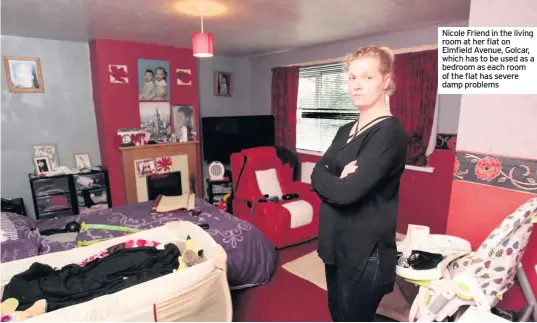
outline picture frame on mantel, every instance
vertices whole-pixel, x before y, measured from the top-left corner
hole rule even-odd
[[[40,58],[36,57],[8,56],[4,56],[4,65],[8,86],[8,91],[11,93],[44,93],[44,86],[41,68]]]
[[[232,97],[233,81],[233,73],[229,72],[217,71],[215,72],[214,89],[214,95],[222,97]]]

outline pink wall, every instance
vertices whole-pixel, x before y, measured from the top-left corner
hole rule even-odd
[[[164,60],[170,63],[169,79],[170,83],[170,103],[192,105],[196,108],[196,116],[199,116],[198,101],[198,85],[197,62],[190,49],[106,40],[95,40],[90,43],[90,52],[94,98],[95,110],[102,163],[109,171],[111,191],[113,204],[117,206],[125,203],[120,153],[116,146],[115,138],[118,128],[140,128],[137,70],[137,62],[138,58],[145,59]],[[113,84],[109,82],[108,68],[109,64],[122,65],[127,65],[129,80],[129,84]],[[174,71],[179,68],[192,70],[192,86],[177,86],[175,82]],[[197,190],[200,191],[201,183],[201,175],[198,175],[197,184]],[[198,166],[200,161],[198,145]],[[199,129],[199,124],[195,126]]]

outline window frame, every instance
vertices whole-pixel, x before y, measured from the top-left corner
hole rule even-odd
[[[323,66],[340,64],[344,64],[344,59],[339,59],[335,60],[329,60],[308,64],[303,64],[299,65],[299,68],[311,68],[315,66]],[[319,78],[322,76],[322,73],[318,73],[318,75],[314,75],[315,77],[315,97],[313,101],[317,103],[321,102],[322,82]],[[407,164],[405,167],[406,170],[411,170],[421,172],[430,173],[434,173],[434,167],[426,166],[416,166]],[[326,151],[309,150],[305,149],[296,148],[297,153],[306,155],[322,157]],[[295,127],[295,134],[298,138],[298,129],[299,128]],[[298,105],[297,106],[297,115],[299,110]],[[359,111],[358,114],[359,117]]]
[[[345,75],[343,83],[341,80],[335,80],[337,84],[346,85],[346,73],[343,59],[338,60],[334,60],[308,64],[300,65],[299,68],[310,70],[305,72],[306,75],[299,75],[299,80],[313,78],[315,83],[314,93],[315,97],[308,101],[319,107],[319,110],[330,110],[328,106],[323,105],[323,99],[328,100],[334,99],[334,97],[323,97],[323,89],[326,84],[327,80],[323,79],[324,76],[334,76],[337,78],[341,77],[341,72]],[[342,109],[341,112],[337,111],[337,109],[332,109],[337,112],[328,111],[318,112],[316,113],[323,114],[340,113],[340,116],[347,114],[343,111],[349,111],[350,118],[326,118],[329,119],[342,121],[346,123],[355,120],[359,117],[359,110],[353,106],[349,110],[347,105],[341,105]],[[303,148],[298,148],[296,150],[313,155],[320,155],[324,154],[324,151],[318,150],[310,150]],[[300,109],[297,103],[297,120],[299,112],[306,113],[315,113],[315,109]],[[299,138],[298,127],[298,123],[295,132],[297,139]],[[324,118],[306,118],[304,119],[317,120],[323,120]],[[347,99],[351,105],[352,103],[350,96]],[[297,100],[299,103],[300,91]],[[346,88],[344,92],[348,95]]]

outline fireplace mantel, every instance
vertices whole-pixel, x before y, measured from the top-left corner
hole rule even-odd
[[[121,151],[142,150],[160,149],[164,148],[168,149],[172,149],[177,146],[179,147],[184,146],[195,146],[199,145],[199,141],[192,141],[190,142],[182,142],[154,144],[150,144],[135,146],[120,147],[119,150]]]
[[[196,179],[196,188],[199,186],[197,152],[199,148],[199,142],[174,143],[169,143],[148,145],[125,147],[119,148],[121,155],[121,160],[122,164],[126,203],[131,204],[140,202],[144,202],[140,197],[139,186],[141,182],[135,167],[136,161],[147,159],[154,159],[162,157],[172,157],[182,165],[174,165],[175,170],[180,170],[182,178],[186,178],[183,182],[189,183],[192,177]],[[190,185],[183,185],[183,192],[186,193],[190,192]],[[184,170],[187,170],[186,175]]]

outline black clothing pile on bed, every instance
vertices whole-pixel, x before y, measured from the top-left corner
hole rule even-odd
[[[81,267],[75,264],[71,264],[59,269],[55,269],[47,265],[39,263],[33,263],[28,270],[13,277],[5,287],[2,299],[14,298],[19,301],[18,310],[25,310],[41,299],[46,299],[48,312],[88,301],[101,296],[114,293],[133,286],[171,273],[179,267],[178,258],[181,251],[173,244],[167,244],[162,251],[152,247],[125,248],[114,251],[105,257],[96,259]]]

